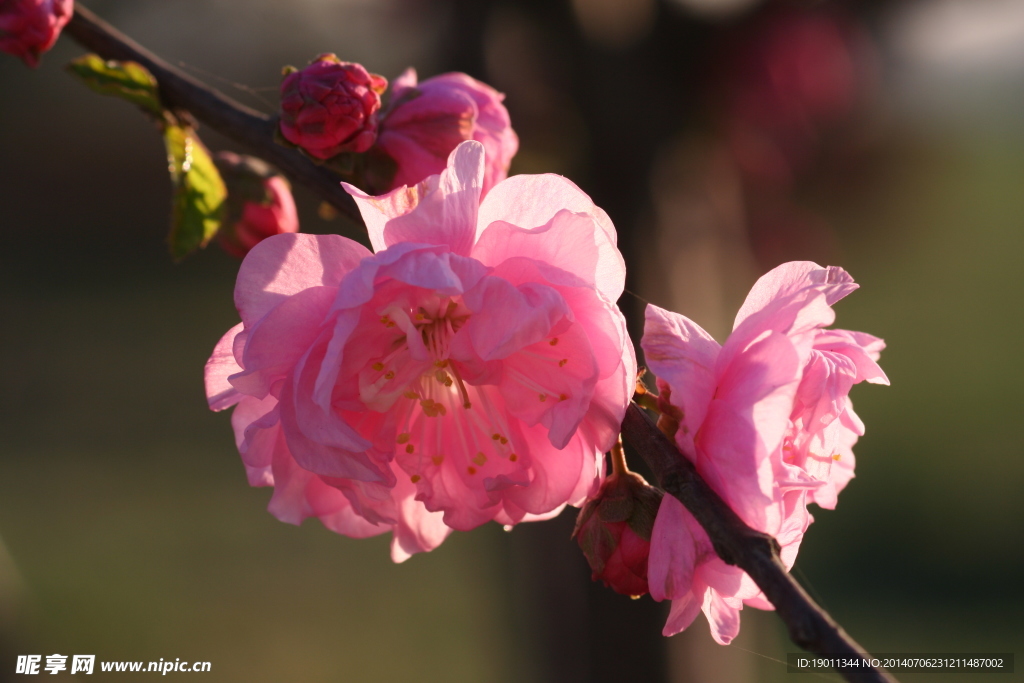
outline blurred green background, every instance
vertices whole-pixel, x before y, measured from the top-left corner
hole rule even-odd
[[[97,0],[88,5],[148,48],[252,106],[272,110],[281,68],[331,50],[391,79],[413,64],[423,78],[448,69],[463,69],[503,90],[523,145],[512,172],[560,172],[576,180],[615,219],[632,271],[624,307],[636,323],[643,298],[691,316],[722,339],[742,297],[759,274],[783,260],[808,258],[847,267],[863,287],[837,307],[837,326],[881,335],[889,345],[881,358],[892,387],[856,387],[852,397],[868,431],[857,447],[857,475],[834,512],[816,510],[795,574],[860,643],[875,652],[1024,652],[1024,450],[1021,446],[1024,208],[1024,3],[1017,1],[854,2],[381,0],[213,1]],[[589,583],[584,562],[567,538],[573,515],[504,533],[495,525],[453,536],[434,552],[392,566],[385,537],[359,541],[336,536],[314,522],[291,528],[264,512],[270,491],[247,487],[226,415],[206,410],[201,368],[219,335],[238,320],[230,296],[238,263],[213,247],[175,266],[164,244],[170,201],[161,141],[149,123],[127,104],[93,95],[60,70],[82,50],[65,37],[34,72],[6,55],[0,61],[0,384],[0,681],[13,680],[16,654],[95,654],[102,660],[196,659],[213,663],[203,680],[484,682],[593,680],[784,681],[786,653],[796,651],[773,614],[745,610],[740,638],[726,649],[713,643],[701,616],[687,632],[668,640],[657,637],[666,610],[646,598],[635,603]],[[353,225],[318,219],[316,198],[296,188],[304,231],[343,233],[366,242]],[[752,128],[779,146],[783,170],[751,161],[742,131]],[[811,106],[836,78],[845,84],[834,107]],[[812,15],[824,33],[786,32]],[[200,131],[211,148],[238,148],[208,130]],[[810,74],[803,89],[786,80],[789,73]],[[943,673],[949,683],[990,678]],[[901,681],[932,680],[934,676],[901,673]]]

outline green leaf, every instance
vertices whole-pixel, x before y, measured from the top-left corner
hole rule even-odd
[[[169,169],[174,190],[171,231],[168,240],[172,256],[178,261],[198,248],[206,246],[220,227],[227,191],[224,183],[208,151],[190,127],[169,124],[164,131],[164,138],[168,156]]]
[[[163,109],[159,96],[157,82],[153,75],[141,65],[135,62],[106,61],[94,54],[89,54],[72,61],[67,67],[70,72],[84,81],[87,86],[101,94],[116,96],[138,105],[157,116],[161,116]]]

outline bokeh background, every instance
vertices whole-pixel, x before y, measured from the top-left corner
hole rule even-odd
[[[863,287],[838,306],[838,325],[886,338],[882,361],[892,387],[857,386],[852,396],[868,431],[857,448],[858,474],[834,512],[819,511],[802,547],[795,574],[858,641],[874,652],[1024,652],[1024,451],[1021,447],[1024,207],[1024,0],[789,2],[777,0],[189,0],[92,0],[89,7],[158,54],[249,105],[272,111],[282,64],[300,65],[328,50],[393,79],[410,64],[423,76],[463,69],[503,90],[522,144],[513,173],[557,172],[571,177],[611,214],[630,265],[629,292],[621,303],[638,331],[644,300],[685,313],[723,340],[737,306],[758,275],[785,260],[810,259],[846,267]],[[269,490],[247,488],[226,415],[206,411],[201,366],[222,332],[237,321],[230,296],[238,263],[214,247],[174,266],[164,246],[170,202],[162,143],[151,125],[126,103],[93,95],[61,70],[81,50],[65,36],[34,72],[8,56],[0,62],[0,677],[12,681],[16,654],[96,654],[100,660],[200,660],[212,662],[211,681],[354,681],[367,682],[784,681],[786,652],[796,652],[774,614],[748,609],[735,645],[716,646],[702,617],[679,637],[659,637],[666,606],[618,596],[589,581],[584,559],[568,540],[574,514],[505,532],[495,525],[453,536],[439,549],[395,567],[388,558],[386,537],[357,541],[332,535],[313,520],[296,529],[265,513]],[[304,230],[364,238],[352,224],[318,218],[316,197],[296,188]],[[210,131],[201,131],[211,148],[243,151]],[[947,683],[989,678],[943,673]]]

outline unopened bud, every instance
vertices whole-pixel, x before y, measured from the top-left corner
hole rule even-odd
[[[629,471],[613,473],[604,483],[596,496],[585,504],[578,517],[573,535],[583,551],[592,570],[592,579],[601,581],[618,593],[637,597],[649,592],[647,574],[651,534],[663,493],[650,485],[639,475]]]
[[[0,4],[0,50],[21,58],[27,65],[37,66],[40,55],[50,49],[56,41],[62,29],[72,17],[74,0],[2,0]]]
[[[228,189],[228,195],[224,220],[217,234],[218,242],[230,254],[242,258],[260,241],[275,234],[298,231],[299,226],[297,212],[288,182],[267,164],[259,159],[222,151],[214,159]]]
[[[377,137],[377,112],[381,105],[380,95],[385,91],[388,82],[383,77],[370,73],[360,64],[340,61],[334,54],[323,54],[303,69],[287,73],[281,85],[281,108],[280,131],[286,140],[319,159],[328,159],[342,152],[363,153],[372,146]]]

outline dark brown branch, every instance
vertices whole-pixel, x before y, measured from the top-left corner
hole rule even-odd
[[[363,223],[354,202],[340,185],[339,178],[325,169],[316,165],[297,151],[275,143],[274,136],[278,120],[246,107],[175,68],[119,32],[76,1],[74,15],[63,31],[84,47],[107,60],[134,61],[146,67],[158,81],[163,104],[168,108],[187,110],[195,118],[218,132],[250,149],[255,155],[273,164],[295,182],[305,185],[340,212],[358,223]]]
[[[776,540],[747,526],[702,478],[688,459],[682,456],[675,446],[656,426],[649,416],[633,403],[629,405],[622,427],[623,435],[644,459],[665,491],[680,500],[708,533],[717,554],[727,563],[743,569],[762,590],[788,628],[791,639],[799,646],[816,654],[861,657],[866,653],[828,614],[824,612],[789,574],[780,559]],[[851,683],[896,683],[894,678],[883,669],[857,668],[839,672]]]

